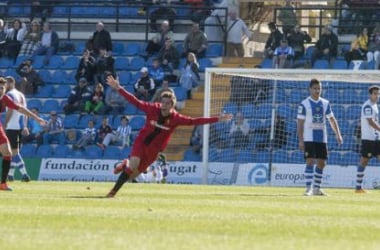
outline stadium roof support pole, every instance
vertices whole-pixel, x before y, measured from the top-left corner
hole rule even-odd
[[[205,124],[207,125],[204,125],[203,138],[202,157],[203,168],[202,169],[202,184],[207,184],[208,182],[208,152],[209,150],[207,146],[205,146],[209,144],[209,124]],[[205,78],[205,84],[204,89],[205,87],[204,104],[204,116],[209,118],[210,114],[211,92],[211,73],[209,73],[209,69],[207,68],[206,67]]]

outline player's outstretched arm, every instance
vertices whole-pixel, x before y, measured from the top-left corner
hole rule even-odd
[[[229,121],[233,118],[233,114],[229,114],[224,113],[220,114],[219,119],[219,121],[225,122],[223,121]]]
[[[46,121],[35,114],[28,109],[24,107],[21,106],[16,110],[23,114],[28,116],[29,117],[33,118],[35,120],[43,127],[47,125],[47,122]]]
[[[117,90],[119,90],[121,87],[119,80],[114,78],[111,74],[110,76],[108,76],[106,80],[107,80],[107,84],[111,87]]]

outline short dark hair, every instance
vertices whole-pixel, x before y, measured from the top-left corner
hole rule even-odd
[[[378,90],[380,90],[380,86],[376,85],[371,85],[368,89],[370,95],[371,93],[372,95],[373,91]]]
[[[311,88],[315,85],[320,85],[321,83],[318,79],[312,78],[314,79],[311,79],[309,87]]]

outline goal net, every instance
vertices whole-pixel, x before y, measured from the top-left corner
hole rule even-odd
[[[204,115],[208,116],[217,115],[223,112],[235,114],[233,121],[204,126],[203,139],[203,175],[203,183],[210,183],[215,163],[228,166],[232,170],[230,184],[262,184],[281,185],[292,182],[296,185],[302,185],[304,164],[303,152],[298,149],[297,126],[296,122],[298,104],[309,95],[309,84],[312,77],[322,81],[322,96],[330,101],[331,107],[340,127],[344,141],[343,145],[338,145],[330,124],[326,122],[328,130],[328,146],[329,154],[327,162],[327,170],[330,166],[334,173],[327,173],[332,178],[344,178],[340,180],[331,180],[331,186],[350,186],[355,179],[356,171],[355,167],[359,161],[360,131],[359,123],[361,106],[368,98],[368,86],[380,82],[380,71],[319,70],[253,69],[233,68],[207,68],[205,76],[205,92]],[[377,165],[377,161],[371,160],[370,165]],[[262,170],[254,172],[253,168]],[[347,179],[349,183],[343,184]]]

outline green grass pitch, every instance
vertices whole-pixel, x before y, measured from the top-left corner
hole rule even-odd
[[[6,250],[19,249],[134,249],[260,249],[380,249],[380,191],[375,190],[365,195],[354,194],[352,189],[326,189],[329,197],[302,197],[303,189],[299,188],[184,185],[146,184],[126,184],[116,197],[112,199],[102,198],[112,188],[112,183],[33,182],[29,183],[12,182],[13,192],[0,192],[0,249]]]

